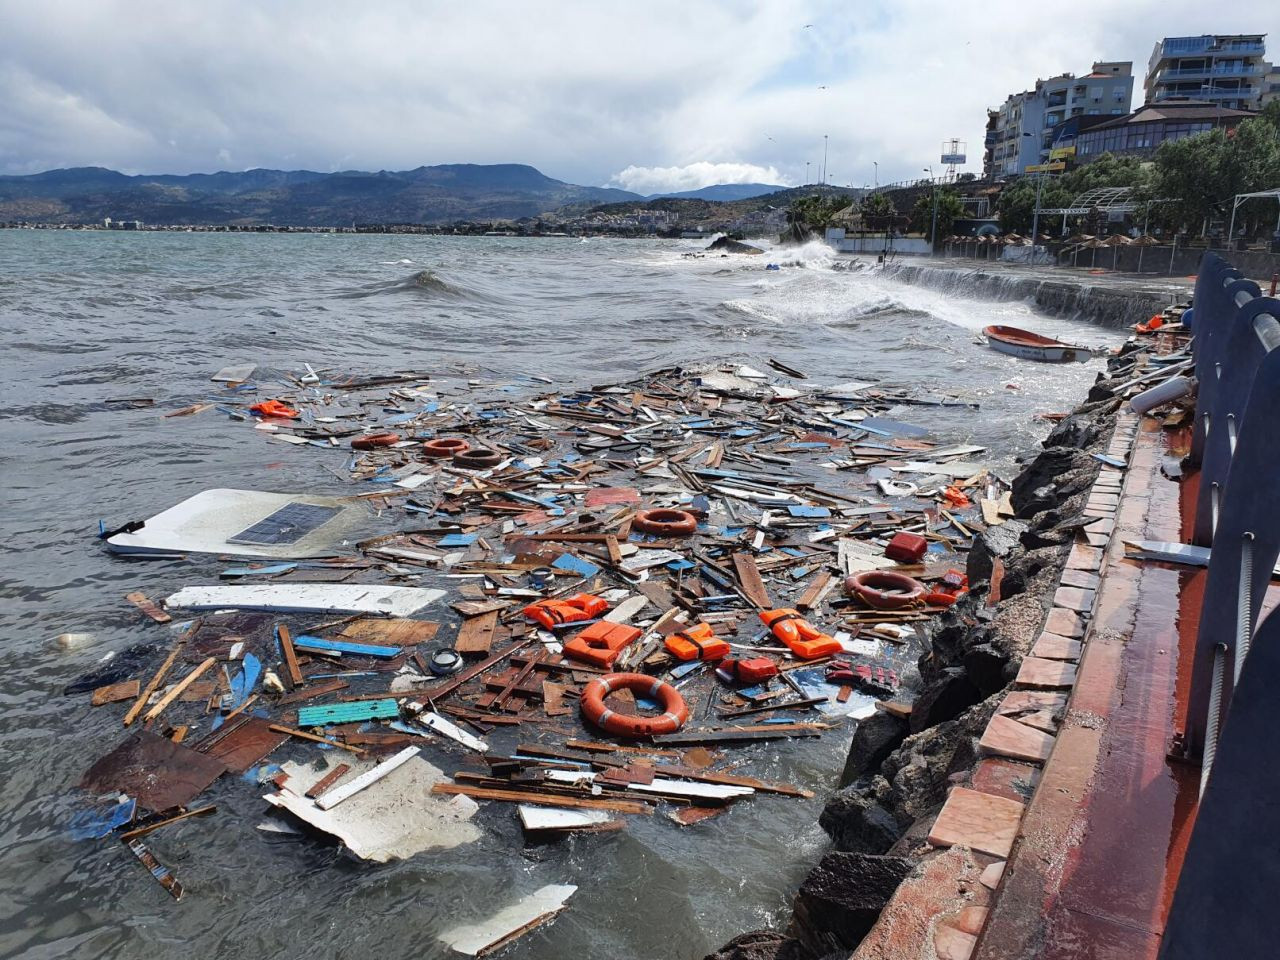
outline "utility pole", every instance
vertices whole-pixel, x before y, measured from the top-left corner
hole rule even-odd
[[[1044,178],[1044,173],[1040,172],[1037,176],[1037,187],[1035,203],[1035,208],[1033,212],[1032,239],[1032,261],[1034,264],[1036,257],[1036,249],[1038,229],[1038,222],[1041,200],[1041,195]]]
[[[874,185],[876,190],[878,190],[878,162],[873,161],[874,173]]]
[[[806,167],[805,180],[805,184],[808,185],[809,181],[809,172],[810,162],[806,161],[805,165]]]
[[[822,184],[825,185],[827,180],[827,169],[828,147],[828,135],[824,135],[824,148],[822,172]]]
[[[932,223],[930,236],[931,244],[931,256],[936,256],[936,239],[939,198],[936,179],[934,177],[931,167],[924,169],[929,175],[932,183],[933,199],[933,204]]]

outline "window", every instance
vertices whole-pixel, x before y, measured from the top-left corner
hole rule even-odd
[[[1087,115],[1099,115],[1101,110],[1092,108],[1087,111]]]
[[[1116,115],[1122,115],[1126,112],[1121,108],[1116,108],[1111,110],[1111,114]]]

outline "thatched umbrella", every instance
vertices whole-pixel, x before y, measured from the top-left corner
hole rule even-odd
[[[1146,234],[1143,234],[1134,240],[1133,244],[1140,247],[1137,266],[1137,272],[1141,272],[1143,257],[1145,252],[1144,247],[1157,245],[1161,242],[1154,237]]]
[[[1094,251],[1091,264],[1091,268],[1096,268],[1096,262],[1097,250],[1100,248],[1105,248],[1109,245],[1104,241],[1094,237],[1081,244],[1081,247],[1085,249],[1091,249]]]
[[[1103,242],[1108,246],[1113,247],[1113,270],[1117,270],[1118,256],[1118,251],[1120,247],[1129,245],[1132,241],[1127,237],[1120,234],[1116,234],[1107,237]]]

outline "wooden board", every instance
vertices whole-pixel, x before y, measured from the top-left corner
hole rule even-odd
[[[509,789],[504,789],[441,783],[432,788],[432,794],[463,795],[476,799],[487,799],[507,802],[526,803],[576,809],[610,810],[628,814],[651,815],[652,811],[650,805],[640,802],[582,798]]]
[[[458,654],[484,656],[488,655],[493,642],[499,615],[497,611],[491,611],[464,620],[460,626],[454,646]]]
[[[744,592],[752,603],[764,609],[771,609],[773,605],[762,580],[754,558],[750,554],[742,553],[735,553],[732,558],[737,576]]]
[[[384,646],[411,646],[431,640],[438,633],[439,623],[409,619],[384,619],[362,618],[346,626],[340,634],[346,639],[358,642],[366,642]]]
[[[129,600],[155,622],[160,623],[169,623],[173,618],[164,611],[153,601],[140,592],[134,592],[126,595],[125,599]]]
[[[136,698],[140,690],[140,680],[132,679],[97,688],[92,691],[91,701],[93,707]]]

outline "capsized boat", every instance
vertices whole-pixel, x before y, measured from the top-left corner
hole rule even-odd
[[[1048,362],[1068,362],[1088,360],[1092,355],[1090,348],[1063,342],[1015,327],[999,325],[991,325],[984,328],[983,332],[990,347],[1000,352],[1024,359]]]

